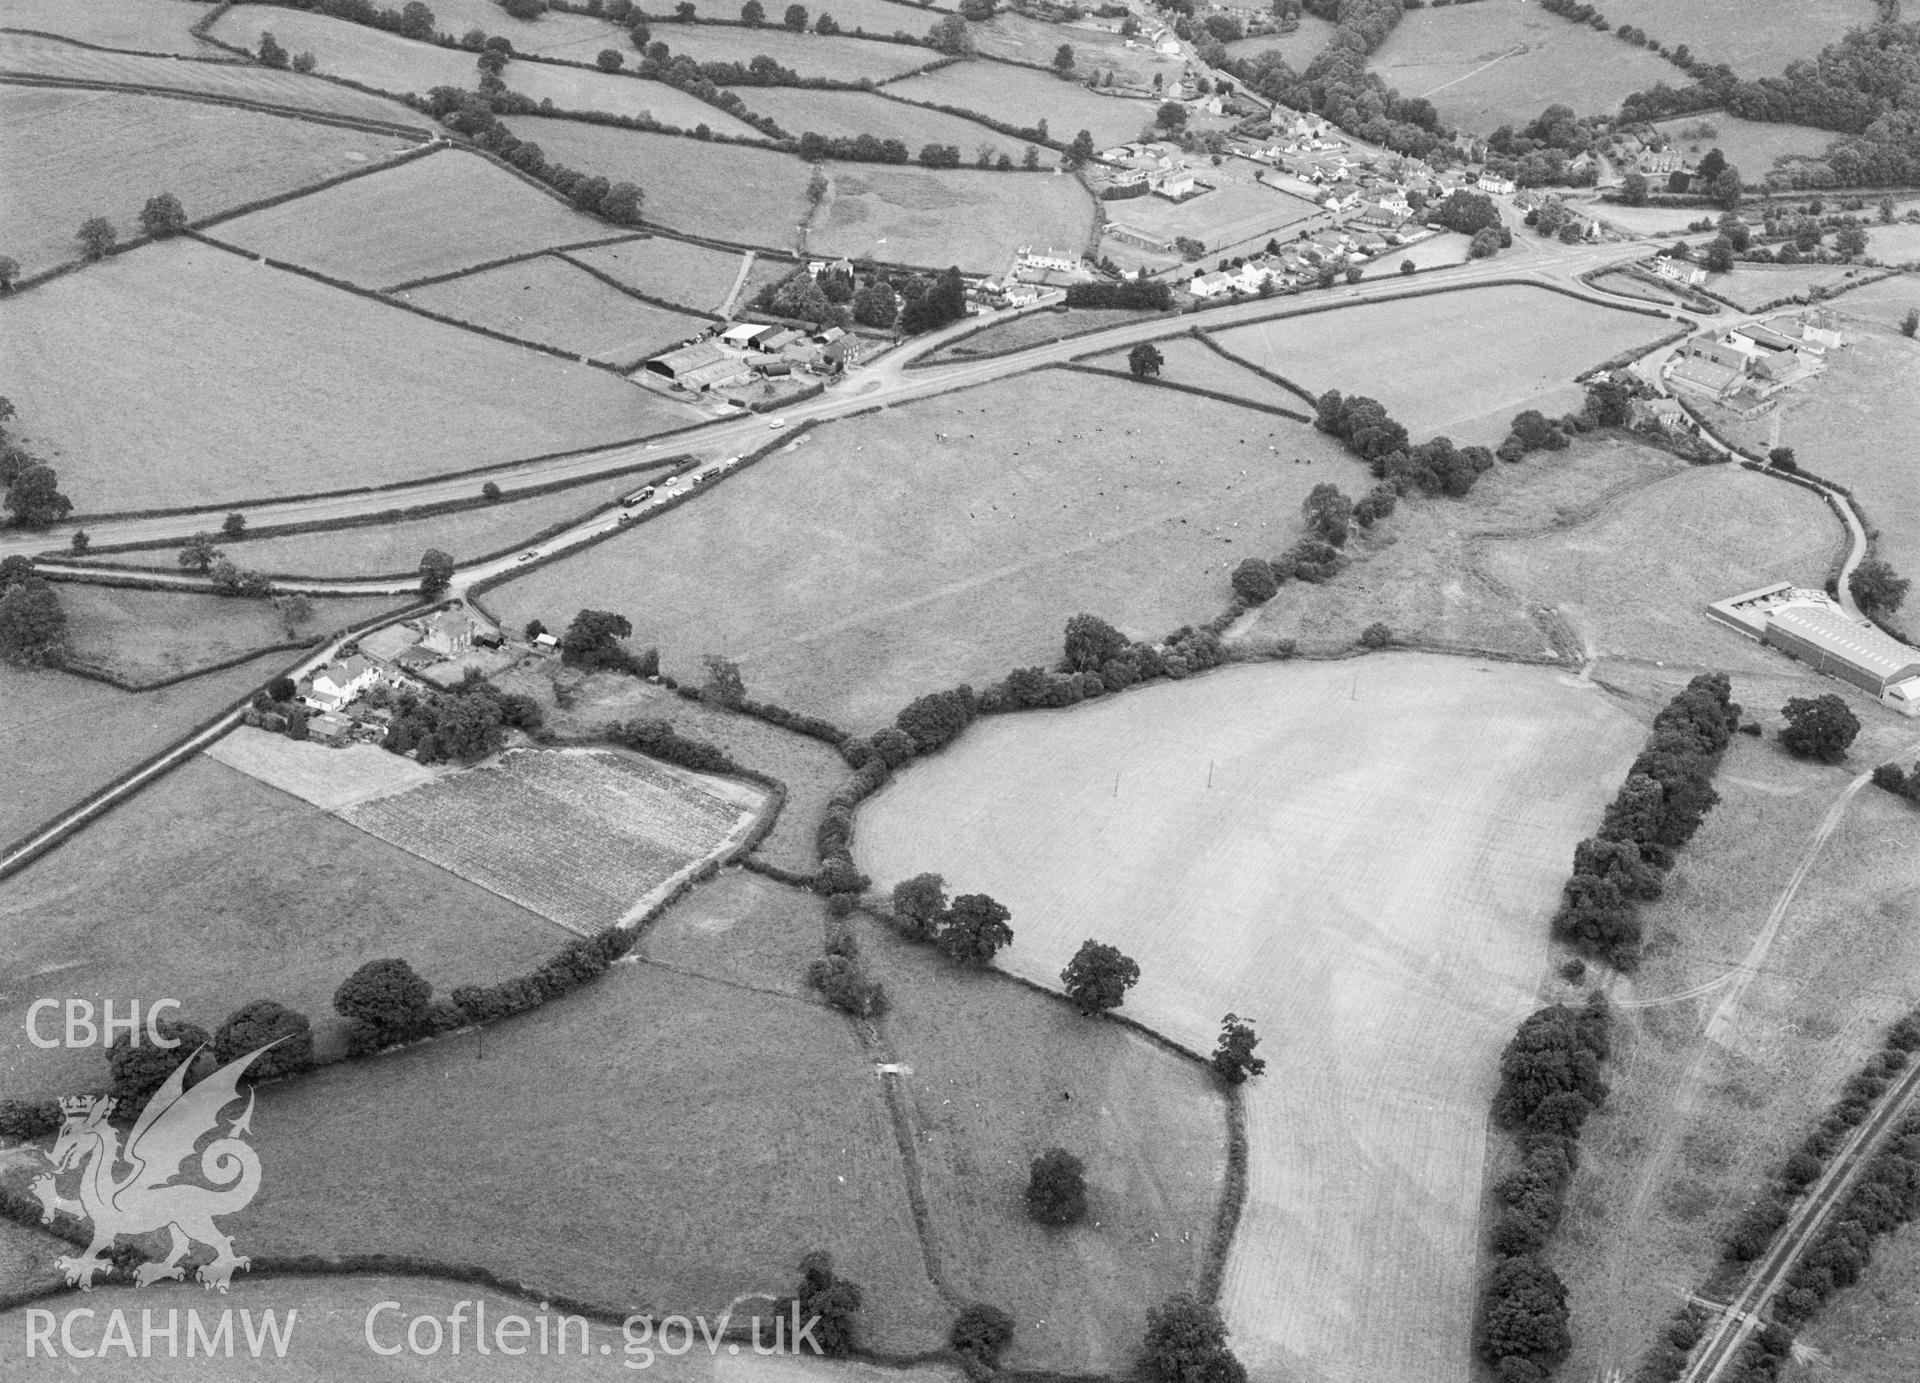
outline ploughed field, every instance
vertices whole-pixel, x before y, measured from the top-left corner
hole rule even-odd
[[[1143,972],[1123,1011],[1205,1051],[1227,1011],[1256,1021],[1270,1067],[1247,1091],[1251,1161],[1247,1205],[1227,1267],[1222,1300],[1238,1353],[1255,1375],[1343,1383],[1394,1377],[1463,1383],[1468,1377],[1485,1132],[1499,1049],[1531,1002],[1547,947],[1547,920],[1577,839],[1591,829],[1642,737],[1642,728],[1592,687],[1548,671],[1397,653],[1346,663],[1236,669],[1054,713],[990,718],[937,758],[912,766],[862,810],[856,854],[881,887],[926,869],[942,873],[955,892],[985,890],[1012,908],[1015,941],[1000,959],[1013,972],[1050,986],[1085,937],[1116,944]]]

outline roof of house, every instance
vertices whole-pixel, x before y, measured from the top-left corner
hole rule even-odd
[[[1762,346],[1777,350],[1789,350],[1795,345],[1794,339],[1766,326],[1755,324],[1750,324],[1734,328],[1733,333],[1744,337]]]
[[[464,610],[456,606],[445,609],[432,616],[428,622],[430,631],[456,635],[471,633],[474,627],[473,622]]]
[[[1741,371],[1701,357],[1685,357],[1675,363],[1670,374],[1671,378],[1684,381],[1717,392],[1722,391],[1741,377]]]
[[[1769,622],[1885,681],[1920,674],[1920,651],[1901,643],[1870,624],[1857,624],[1831,601],[1792,601],[1767,611]]]
[[[330,664],[316,673],[314,679],[316,683],[323,677],[334,685],[343,687],[374,670],[374,666],[367,658],[357,655]]]

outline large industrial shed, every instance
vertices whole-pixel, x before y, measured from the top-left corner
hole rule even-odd
[[[1851,683],[1907,717],[1920,716],[1920,651],[1892,638],[1870,622],[1854,618],[1824,592],[1799,588],[1781,582],[1714,603],[1708,610],[1715,618],[1828,674]]]

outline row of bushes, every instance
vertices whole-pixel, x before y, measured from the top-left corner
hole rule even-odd
[[[1700,673],[1661,710],[1644,745],[1595,834],[1576,845],[1573,870],[1552,925],[1554,937],[1625,972],[1638,966],[1642,930],[1637,904],[1660,897],[1665,873],[1719,798],[1712,785],[1713,775],[1740,717],[1740,707],[1732,701],[1726,673]]]
[[[1107,308],[1166,311],[1173,305],[1171,287],[1164,282],[1135,279],[1124,279],[1118,282],[1090,282],[1069,285],[1065,291],[1065,306],[1070,307]]]
[[[1902,770],[1898,764],[1890,762],[1879,765],[1873,770],[1871,781],[1875,786],[1920,806],[1920,761],[1916,761],[1912,770]]]

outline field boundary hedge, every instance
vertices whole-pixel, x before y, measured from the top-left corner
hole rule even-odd
[[[40,74],[0,73],[0,83],[28,86],[107,91],[123,94],[173,99],[249,110],[262,114],[407,138],[431,139],[431,129],[287,106],[236,96],[127,82]],[[223,67],[235,67],[239,64],[219,63]],[[385,95],[377,92],[365,92],[372,95]]]
[[[549,255],[562,255],[569,251],[601,247],[649,238],[641,231],[546,247],[499,257],[454,270],[437,273],[382,287],[377,290],[381,295],[390,295],[460,279]]]
[[[1102,323],[1065,333],[1052,341],[970,353],[963,360],[938,359],[968,340],[1019,319],[1044,313],[1062,314],[1071,310],[1064,304],[1047,304],[1018,309],[1014,317],[1000,317],[977,325],[953,337],[937,350],[907,362],[902,368],[909,371],[996,358],[1034,349],[1036,344],[1053,344],[1113,329],[1130,323]],[[1151,310],[1141,310],[1140,320],[1158,316],[1174,316],[1178,313],[1158,313]]]
[[[1313,420],[1308,416],[1280,406],[1178,381],[1152,377],[1137,380],[1129,371],[1071,361],[1054,363],[1043,367],[1108,378],[1155,388],[1176,391],[1289,419],[1297,422],[1310,424]]]
[[[101,683],[129,693],[144,693],[163,689],[201,676],[231,669],[272,653],[297,651],[320,645],[328,640],[328,635],[323,634],[308,640],[290,640],[260,646],[249,652],[233,656],[184,672],[141,683],[120,676],[105,668],[87,664],[65,663],[58,669],[84,679]]]
[[[209,227],[332,189],[337,186],[422,159],[445,147],[429,137],[428,141],[397,153],[378,163],[356,168],[289,191],[253,200],[191,222],[187,228],[188,233],[204,232]]]
[[[551,252],[558,258],[627,296],[648,305],[720,323],[730,320],[716,312],[670,301],[650,295],[622,282],[597,267],[574,258],[564,250]]]
[[[1284,389],[1312,405],[1318,404],[1316,397],[1291,379],[1236,354],[1216,341],[1208,331],[1194,327],[1190,332],[1192,338],[1225,359]]]

